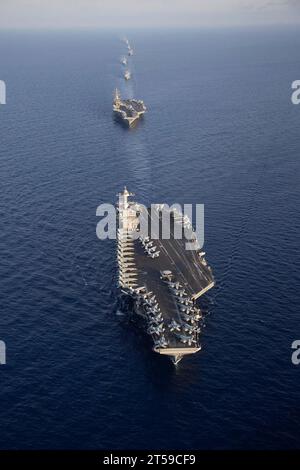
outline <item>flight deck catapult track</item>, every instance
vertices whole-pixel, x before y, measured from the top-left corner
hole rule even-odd
[[[186,240],[197,242],[196,235],[190,222],[187,217],[163,204],[153,206],[146,210],[149,224],[149,232],[154,217],[161,217],[164,211],[168,211],[171,224],[170,239],[162,239],[159,233],[137,238],[134,234],[140,230],[140,221],[141,207],[138,203],[127,200],[134,194],[129,193],[125,187],[123,192],[119,194],[118,213],[119,224],[117,234],[117,257],[119,269],[119,280],[118,284],[122,293],[130,296],[134,302],[134,310],[137,315],[143,318],[146,330],[153,340],[153,350],[159,354],[169,356],[176,365],[185,355],[196,353],[201,349],[200,340],[201,327],[199,326],[202,314],[195,300],[214,286],[214,280],[211,269],[207,264],[204,253],[200,249],[186,250]],[[179,224],[184,235],[182,239],[174,238],[175,224]]]

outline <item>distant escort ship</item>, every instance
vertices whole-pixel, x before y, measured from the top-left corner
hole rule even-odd
[[[142,100],[130,99],[121,99],[120,93],[116,88],[114,96],[113,107],[114,113],[125,123],[130,127],[134,125],[139,118],[145,113],[147,109]]]
[[[131,79],[131,72],[128,70],[126,70],[124,74],[125,81],[126,79],[127,81]]]
[[[118,214],[117,253],[119,272],[119,287],[123,295],[133,300],[133,311],[142,321],[143,326],[153,341],[153,350],[157,353],[168,356],[176,365],[184,356],[198,352],[201,348],[200,341],[200,321],[203,315],[196,303],[197,299],[214,286],[214,280],[211,269],[205,259],[205,253],[200,251],[195,232],[187,217],[163,204],[155,205],[147,209],[148,226],[153,238],[149,235],[138,237],[132,235],[140,232],[140,221],[141,207],[138,203],[127,200],[132,194],[125,188],[119,195],[119,201],[117,205]],[[155,217],[162,217],[165,212],[170,218],[170,239],[163,239],[160,235],[160,228],[154,236],[151,229]],[[186,240],[196,242],[195,250],[186,250]],[[175,239],[174,230],[180,228],[184,234],[182,239]]]
[[[130,44],[128,39],[126,37],[123,39],[127,47],[128,51],[128,55],[131,56],[133,55],[133,49]]]

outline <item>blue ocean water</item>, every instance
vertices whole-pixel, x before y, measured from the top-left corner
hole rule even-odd
[[[300,32],[295,30],[130,33],[134,49],[132,82],[123,83],[119,58],[125,49],[117,33],[0,33],[0,78],[7,84],[7,106],[0,106],[0,179],[1,183],[0,280],[0,338],[7,344],[7,366],[0,366],[0,449],[96,449],[113,448],[184,449],[299,448],[300,392],[300,368],[291,363],[291,343],[300,337],[299,286],[299,191],[300,108],[291,104],[291,82],[299,78]],[[177,368],[152,352],[146,337],[118,313],[115,250],[114,241],[99,241],[96,236],[96,207],[103,202],[113,202],[125,183],[143,203],[158,202],[205,203],[205,250],[217,283],[204,302],[207,313],[201,353],[182,361]],[[119,85],[122,94],[144,99],[150,111],[134,130],[126,130],[112,119],[112,92]]]

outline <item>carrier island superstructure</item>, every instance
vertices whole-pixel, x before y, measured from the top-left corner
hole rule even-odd
[[[133,299],[133,311],[141,319],[142,323],[152,340],[154,351],[162,355],[169,356],[176,365],[184,356],[195,353],[201,349],[200,341],[202,312],[195,301],[215,285],[211,269],[205,259],[205,253],[197,248],[197,237],[189,219],[179,211],[163,204],[157,204],[143,210],[141,205],[128,199],[134,195],[125,188],[119,196],[118,207],[117,256],[119,271],[119,286],[123,294]],[[158,220],[158,228],[162,219],[167,214],[170,221],[170,239],[164,239],[161,234],[161,228],[153,234],[154,219]],[[148,235],[140,235],[141,217],[146,217],[148,221]],[[195,249],[191,250],[186,249],[186,241],[194,242]],[[182,230],[183,238],[178,240],[178,235],[178,229]]]

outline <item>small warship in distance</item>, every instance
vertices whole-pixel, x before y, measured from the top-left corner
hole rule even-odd
[[[195,232],[188,218],[179,212],[163,204],[156,204],[147,209],[136,203],[127,199],[134,195],[125,188],[123,192],[119,194],[119,201],[117,205],[118,215],[117,248],[117,257],[119,269],[119,286],[122,294],[133,301],[133,310],[152,339],[154,352],[170,357],[175,365],[181,360],[183,356],[198,352],[201,348],[199,340],[201,331],[199,325],[202,315],[195,301],[215,284],[211,269],[205,259],[205,253],[200,251]],[[155,216],[161,224],[162,216],[170,216],[170,239],[164,239],[160,236],[161,228],[153,235],[153,229]],[[140,217],[147,217],[150,236],[139,236],[140,232]],[[195,242],[195,250],[186,250],[186,240]],[[175,229],[180,229],[183,235],[182,239],[175,238],[174,233]]]
[[[131,78],[131,74],[129,70],[126,70],[124,74],[125,81],[126,80],[130,80]]]
[[[132,126],[146,111],[146,107],[142,100],[130,99],[124,99],[126,100],[121,99],[119,91],[116,89],[115,91],[113,105],[113,110],[116,114],[125,123],[129,125],[127,126]]]
[[[128,62],[126,57],[122,57],[121,62],[124,66],[126,66]]]

